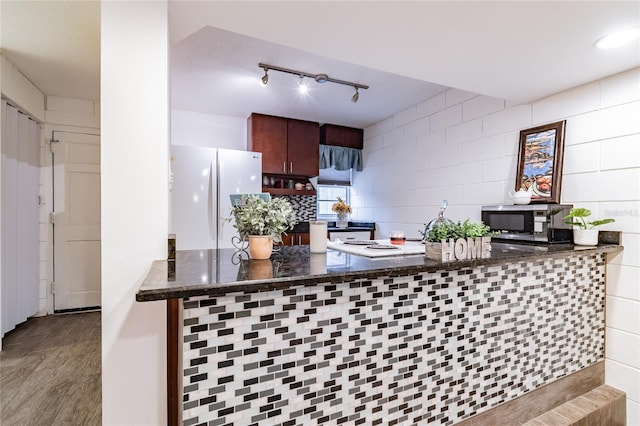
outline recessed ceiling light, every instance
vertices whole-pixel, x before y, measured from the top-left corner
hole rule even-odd
[[[606,35],[602,37],[595,42],[595,47],[602,49],[610,49],[622,46],[632,42],[640,36],[640,27],[633,27],[617,31]]]

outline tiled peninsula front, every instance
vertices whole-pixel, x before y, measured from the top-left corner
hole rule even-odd
[[[178,252],[175,267],[167,280],[167,261],[156,262],[137,296],[139,301],[178,298],[180,357],[180,420],[185,425],[265,424],[274,425],[344,424],[454,424],[604,360],[604,331],[605,265],[607,254],[622,250],[615,244],[580,250],[572,246],[546,248],[493,244],[492,258],[465,262],[438,263],[419,256],[372,259],[331,251],[324,255],[309,254],[308,246],[284,247],[268,261],[252,261],[236,257],[232,250]]]

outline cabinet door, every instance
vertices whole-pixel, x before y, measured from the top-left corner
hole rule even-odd
[[[282,240],[281,245],[285,246],[289,246],[296,245],[297,243],[297,234],[289,232],[285,235],[285,234],[280,235]]]
[[[295,245],[293,241],[297,241],[297,239],[294,240],[293,236],[297,234],[289,232],[285,235],[284,232],[281,236],[282,241],[280,244],[283,246],[288,246]]]
[[[287,161],[287,119],[279,117],[257,114],[252,114],[248,120],[248,150],[262,153],[262,173],[281,174],[287,173],[289,165]]]
[[[299,244],[302,245],[309,245],[310,243],[310,233],[299,233]]]
[[[361,129],[347,127],[328,124],[326,124],[321,127],[321,143],[328,145],[332,145],[358,149],[363,149],[363,130]]]
[[[359,149],[363,149],[363,130],[354,128],[344,128],[344,146],[351,148]]]
[[[288,124],[287,131],[288,135],[287,139],[288,143],[288,174],[303,176],[317,176],[319,173],[319,124],[315,122],[311,122],[296,120],[288,120]]]

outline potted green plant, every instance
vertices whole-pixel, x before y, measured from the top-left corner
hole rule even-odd
[[[579,245],[585,245],[592,246],[597,245],[598,241],[599,231],[596,227],[602,225],[614,222],[616,221],[611,218],[589,221],[587,220],[592,214],[591,210],[584,208],[572,208],[568,215],[564,217],[566,224],[573,225],[574,244]]]
[[[247,195],[242,197],[241,202],[232,208],[232,215],[230,221],[235,219],[234,226],[238,231],[242,239],[247,238],[249,246],[249,253],[252,259],[268,259],[271,254],[274,242],[278,243],[282,241],[281,237],[296,224],[293,207],[285,197],[274,197],[267,200],[255,195]]]
[[[457,259],[461,260],[479,257],[487,257],[490,253],[490,238],[495,232],[491,231],[489,227],[482,222],[474,223],[468,219],[463,222],[455,222],[448,220],[439,221],[430,225],[425,225],[425,229],[420,232],[425,243],[425,251],[426,257],[434,259],[440,259],[444,261]],[[443,243],[446,244],[443,251]]]

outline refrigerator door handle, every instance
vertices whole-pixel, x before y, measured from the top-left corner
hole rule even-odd
[[[208,220],[209,234],[211,239],[214,240],[215,238],[217,225],[214,227],[213,221],[218,219],[214,216],[214,211],[213,189],[213,163],[210,164],[209,175],[207,200],[208,212]],[[217,207],[216,210],[217,213]]]

